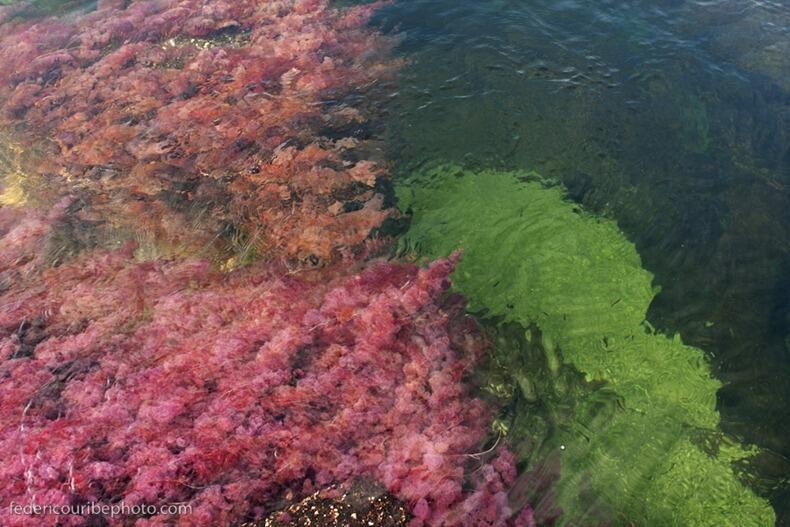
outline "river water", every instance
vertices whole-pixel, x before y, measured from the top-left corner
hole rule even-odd
[[[388,150],[397,174],[406,175],[438,159],[467,167],[534,170],[565,183],[572,198],[597,213],[614,218],[636,247],[661,290],[651,305],[648,318],[654,326],[706,351],[723,386],[717,397],[724,431],[766,450],[760,460],[760,493],[771,498],[781,517],[780,524],[789,525],[787,478],[790,454],[790,250],[790,5],[749,0],[600,2],[527,0],[413,0],[392,3],[377,16],[376,24],[401,38],[398,50],[408,61],[388,104]]]
[[[438,164],[459,166],[468,171],[534,171],[566,188],[568,197],[593,214],[616,221],[660,289],[646,314],[650,326],[665,335],[680,335],[684,343],[703,350],[722,385],[716,397],[721,430],[742,444],[757,446],[744,483],[772,503],[781,526],[790,526],[790,193],[790,5],[785,1],[725,0],[634,0],[627,2],[564,0],[396,0],[386,3],[374,16],[373,25],[397,40],[395,52],[405,65],[397,76],[374,92],[382,97],[381,118],[360,133],[379,138],[397,188],[409,177]],[[60,1],[31,2],[30,16],[95,9],[95,1]],[[480,317],[493,336],[508,336],[513,326],[498,326]],[[408,226],[396,225],[392,232],[404,233]]]

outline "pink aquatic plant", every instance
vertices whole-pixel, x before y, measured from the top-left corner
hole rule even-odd
[[[52,194],[65,191],[69,198],[31,197],[55,205],[48,212],[0,206],[0,485],[0,525],[232,525],[262,518],[314,492],[366,478],[378,483],[410,508],[412,526],[532,526],[531,509],[512,514],[507,496],[516,476],[513,456],[505,447],[486,448],[492,409],[475,396],[465,376],[485,352],[486,343],[477,326],[463,314],[463,300],[445,293],[456,257],[421,268],[406,264],[366,261],[369,233],[389,215],[374,187],[384,174],[367,133],[369,91],[392,74],[398,63],[388,58],[389,42],[365,25],[376,5],[339,9],[322,0],[100,0],[93,11],[33,20],[23,19],[19,6],[0,8],[0,122],[25,146],[49,154],[24,169]],[[131,243],[111,251],[82,244],[70,253],[57,245],[58,234],[70,220],[95,224],[111,233],[142,231],[191,255],[219,239],[255,246],[266,258],[226,274],[204,261],[188,258],[139,260]],[[88,503],[137,505],[186,504],[191,514],[152,513],[137,517],[13,515],[10,502],[77,506]],[[311,270],[291,265],[296,260],[327,264]]]
[[[194,250],[221,237],[240,236],[269,255],[304,260],[331,260],[361,243],[387,215],[374,189],[377,178],[385,174],[366,138],[367,109],[360,96],[394,73],[397,63],[386,56],[391,43],[365,25],[376,4],[343,9],[331,8],[328,0],[101,0],[94,11],[28,21],[15,16],[15,6],[0,9],[0,120],[26,141],[50,145],[46,172],[61,175],[71,188],[116,223],[141,229],[161,240]]]
[[[412,526],[505,526],[512,515],[506,494],[516,475],[513,456],[503,447],[483,455],[491,410],[472,394],[464,376],[485,352],[486,343],[474,322],[463,314],[463,300],[445,293],[456,257],[423,267],[378,261],[359,271],[324,269],[290,275],[274,263],[262,263],[221,275],[199,260],[136,261],[129,245],[114,251],[93,251],[54,268],[39,258],[57,213],[42,216],[30,211],[14,220],[12,209],[0,209],[0,242],[4,248],[0,269],[0,456],[0,524],[12,526],[101,525],[99,517],[12,515],[8,503],[71,504],[122,502],[126,505],[183,503],[192,507],[191,514],[104,518],[111,525],[225,526],[264,516],[287,501],[360,476],[374,478],[413,510]],[[531,525],[528,510],[513,520],[515,525]]]

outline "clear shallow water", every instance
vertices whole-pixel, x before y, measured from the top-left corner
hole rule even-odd
[[[717,397],[723,429],[741,441],[758,445],[762,450],[749,470],[757,476],[750,484],[775,504],[782,525],[788,524],[788,510],[790,366],[788,346],[788,182],[790,178],[789,9],[780,3],[730,2],[605,3],[476,1],[398,1],[381,11],[375,24],[402,38],[398,53],[409,63],[390,90],[386,119],[364,134],[386,131],[387,149],[397,184],[423,167],[452,162],[473,170],[533,169],[566,185],[572,198],[599,214],[616,219],[663,290],[650,305],[649,321],[670,336],[676,332],[710,356],[718,378],[727,383]],[[558,374],[548,360],[539,328],[528,328],[533,340],[524,340],[524,328],[485,321],[498,348],[518,349],[536,391],[547,400],[505,408],[503,417],[548,438],[532,459],[559,452],[566,429],[573,426],[575,435],[599,436],[611,430],[611,420],[622,401],[603,387],[588,387],[571,367]],[[590,494],[590,519],[608,513],[580,482],[579,494]],[[92,9],[92,2],[66,2],[61,10]],[[652,445],[661,445],[673,429],[655,430]],[[540,506],[542,481],[526,481]],[[697,441],[721,446],[703,429]],[[529,476],[553,478],[557,473],[550,467]],[[616,525],[628,524],[626,515],[608,519]],[[604,476],[614,480],[622,476],[616,468]],[[555,461],[550,455],[542,459],[548,467]],[[639,451],[638,436],[629,442]],[[488,266],[494,278],[500,268]]]
[[[651,305],[648,318],[654,326],[708,352],[716,374],[725,384],[717,396],[724,431],[765,449],[756,462],[758,492],[771,498],[785,526],[788,522],[790,363],[789,313],[790,141],[790,8],[782,3],[741,1],[596,3],[527,1],[428,1],[395,2],[381,13],[376,24],[403,37],[399,50],[409,61],[392,96],[387,139],[396,173],[405,175],[438,162],[452,162],[474,169],[529,169],[562,181],[575,199],[589,209],[618,220],[662,290]]]

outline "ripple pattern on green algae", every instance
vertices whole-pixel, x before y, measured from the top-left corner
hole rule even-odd
[[[455,166],[444,166],[416,174],[398,185],[399,208],[411,213],[411,227],[402,240],[402,249],[430,257],[444,256],[461,247],[465,251],[453,278],[455,287],[469,298],[469,310],[500,321],[540,327],[543,348],[583,374],[586,381],[602,383],[623,401],[602,423],[598,419],[589,434],[574,433],[572,429],[561,430],[562,465],[557,498],[567,524],[593,524],[603,517],[622,525],[773,526],[774,510],[742,483],[732,464],[753,453],[717,431],[716,393],[721,383],[711,376],[708,361],[701,350],[654,331],[644,319],[649,305],[657,292],[634,247],[611,220],[596,217],[565,200],[563,187],[545,182],[537,174],[487,171],[472,173]],[[532,430],[515,428],[509,431],[512,443],[532,435]],[[576,405],[578,414],[592,413],[593,397]],[[519,371],[512,371],[513,386],[519,386]]]

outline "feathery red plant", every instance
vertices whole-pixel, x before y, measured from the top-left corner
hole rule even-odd
[[[0,104],[3,121],[28,140],[52,142],[51,157],[72,190],[85,193],[95,209],[104,208],[116,223],[142,228],[158,238],[194,249],[219,235],[240,232],[267,254],[297,259],[332,260],[344,249],[359,245],[387,214],[373,188],[382,171],[365,146],[365,107],[358,96],[395,71],[396,61],[385,59],[388,41],[365,25],[375,5],[341,9],[329,8],[327,0],[135,0],[130,2],[100,1],[95,12],[26,22],[14,17],[14,7],[0,8]]]
[[[15,225],[2,208],[0,278],[6,291],[0,297],[0,474],[0,502],[76,505],[89,502],[155,505],[182,502],[193,506],[192,513],[184,517],[107,518],[112,525],[227,525],[268,514],[286,496],[303,496],[326,486],[363,476],[372,477],[413,509],[412,525],[504,525],[510,515],[506,490],[515,478],[514,457],[504,448],[487,457],[470,455],[482,448],[491,411],[471,394],[463,375],[485,352],[485,342],[474,323],[463,315],[463,300],[444,294],[455,259],[437,261],[424,270],[408,264],[377,262],[350,277],[328,271],[289,275],[271,263],[251,266],[228,274],[215,273],[202,261],[134,261],[131,248],[84,254],[75,261],[52,268],[37,260],[53,219],[29,213]],[[0,512],[2,525],[86,525],[87,517],[15,516],[5,506]]]

